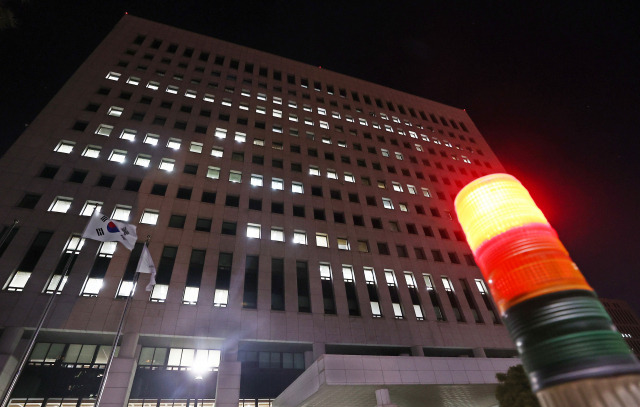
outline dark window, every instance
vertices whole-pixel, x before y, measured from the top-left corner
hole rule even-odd
[[[46,165],[41,171],[39,175],[39,177],[50,179],[53,179],[57,173],[59,169],[59,167],[52,166]]]
[[[23,197],[22,199],[17,206],[21,208],[30,209],[34,209],[38,202],[41,197],[41,195],[40,194],[36,194],[26,193]]]
[[[284,265],[284,259],[280,258],[272,258],[271,277],[271,309],[284,311],[285,307],[285,299],[284,292],[285,288]]]
[[[234,222],[223,221],[222,223],[221,234],[228,235],[236,235],[237,224]]]
[[[161,126],[165,125],[166,122],[166,118],[161,116],[155,116],[152,122],[152,124],[157,125],[161,125]]]
[[[376,229],[383,229],[382,220],[379,218],[371,218],[372,227]]]
[[[230,119],[230,115],[229,114],[219,113],[218,119],[222,121],[227,121],[227,123]],[[256,127],[258,127],[257,124],[259,123],[256,123]]]
[[[434,207],[430,208],[431,215],[435,217],[441,217],[439,210],[436,208],[432,208]]]
[[[279,159],[272,159],[272,167],[277,168],[283,168],[283,160]]]
[[[319,220],[326,220],[325,211],[322,209],[318,209],[314,208],[314,219]]]
[[[187,174],[195,175],[197,174],[198,166],[197,164],[185,164],[183,172]]]
[[[284,203],[282,202],[272,202],[271,207],[271,212],[274,213],[280,214],[284,214]]]
[[[101,175],[96,185],[96,186],[107,187],[105,188],[110,188],[115,180],[115,176],[107,175]]]
[[[293,153],[301,153],[301,149],[299,145],[290,145],[290,151]]]
[[[249,199],[249,209],[261,211],[262,209],[262,200],[260,199]]]
[[[216,192],[208,191],[203,191],[202,194],[201,201],[207,203],[215,203],[216,199]]]
[[[154,195],[165,196],[167,188],[167,184],[154,184],[151,189],[150,193]]]
[[[97,92],[98,94],[103,95],[108,95],[110,93],[111,89],[112,88],[100,87]]]
[[[196,223],[195,230],[198,231],[210,232],[212,223],[212,219],[202,218],[197,218]]]
[[[185,130],[187,126],[187,122],[181,121],[176,121],[174,125],[174,128],[182,130]]]
[[[201,109],[199,115],[205,117],[211,117],[211,110]]]
[[[431,251],[435,262],[444,262],[444,259],[442,253],[439,251],[441,250],[433,249]]]
[[[302,172],[302,165],[299,163],[291,163],[291,171],[298,172]]]
[[[422,260],[426,260],[426,255],[424,249],[419,247],[414,247],[414,251],[416,258]]]
[[[54,232],[42,231],[36,235],[34,240],[29,248],[25,254],[22,260],[17,268],[17,271],[21,271],[32,272],[38,262],[48,243]]]
[[[443,228],[440,228],[439,231],[440,237],[443,239],[450,239],[450,238],[449,234],[447,230]]]
[[[243,300],[243,308],[256,309],[257,307],[258,286],[259,268],[259,256],[246,256],[245,267],[244,289]]]
[[[422,226],[424,235],[430,237],[434,237],[434,233],[432,227],[428,226]]]
[[[70,182],[79,183],[83,183],[88,173],[87,171],[79,170],[74,170],[71,174],[68,180]]]
[[[341,191],[337,190],[330,189],[330,195],[331,199],[340,200],[342,199],[341,195]]]
[[[355,203],[359,203],[359,197],[357,193],[349,193],[348,196],[349,201]]]
[[[313,196],[317,196],[321,197],[323,196],[322,187],[318,186],[313,186],[312,185],[311,190]]]
[[[354,225],[359,226],[365,226],[364,219],[365,218],[361,215],[353,215],[353,221]]]
[[[253,155],[252,158],[252,163],[254,164],[263,165],[264,163],[264,156],[258,155]]]
[[[305,207],[300,205],[293,205],[293,216],[300,217],[305,217]]]
[[[346,221],[345,216],[343,212],[334,212],[334,222],[339,223],[346,223]]]
[[[186,216],[182,215],[177,215],[173,214],[175,215],[171,215],[168,226],[174,228],[184,228],[184,225],[186,220]]]
[[[408,257],[408,253],[407,249],[405,245],[396,245],[396,249],[399,257]]]
[[[128,179],[125,185],[124,189],[128,191],[137,192],[139,189],[141,185],[142,181],[137,179],[130,179],[132,178]]]
[[[377,206],[376,201],[374,196],[366,196],[366,199],[367,205],[372,206]]]
[[[379,254],[384,255],[390,255],[388,244],[383,242],[377,242],[377,246]]]
[[[148,105],[151,104],[152,100],[152,98],[148,96],[141,96],[140,101],[140,103]]]
[[[170,109],[172,106],[173,102],[164,100],[162,102],[161,100],[160,106],[161,108],[165,108]]]
[[[335,159],[334,153],[326,152],[325,151],[324,156],[326,160],[334,161]]]
[[[448,252],[448,256],[450,260],[451,263],[456,264],[460,264],[460,260],[458,255],[454,252]]]
[[[88,126],[88,122],[80,121],[76,121],[72,128],[74,130],[80,131],[84,131],[87,127]]]
[[[244,153],[242,152],[232,152],[232,156],[231,159],[235,161],[242,162],[244,162]]]
[[[91,103],[89,103],[85,108],[86,111],[94,112],[98,112],[97,111],[100,106],[99,104]]]
[[[183,187],[179,187],[177,191],[176,198],[190,200],[191,198],[192,192],[192,188]]]
[[[421,205],[415,205],[416,211],[419,214],[426,215],[426,213],[424,207]]]
[[[239,196],[231,195],[227,195],[225,201],[225,206],[236,207],[240,206],[239,205]]]
[[[298,312],[305,312],[310,313],[311,311],[310,293],[309,282],[308,263],[305,261],[296,261],[296,278],[298,298]]]
[[[308,151],[308,155],[314,157],[318,157],[318,153],[317,149],[311,148],[309,148]]]

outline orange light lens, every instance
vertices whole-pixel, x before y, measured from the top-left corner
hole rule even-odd
[[[544,224],[548,225],[548,221],[537,207],[528,192],[517,179],[510,175],[497,173],[489,175],[478,179],[470,183],[459,192],[455,200],[455,209],[470,246],[474,253],[481,244],[510,229],[534,223]]]

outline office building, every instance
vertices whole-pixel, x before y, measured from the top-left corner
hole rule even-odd
[[[455,215],[452,202],[458,190],[475,178],[503,168],[465,111],[317,67],[126,15],[0,160],[0,225],[6,238],[0,247],[0,388],[5,390],[50,296],[62,286],[12,397],[11,406],[91,406],[94,402],[147,234],[150,238],[149,250],[157,269],[157,285],[147,293],[148,274],[140,277],[100,406],[188,406],[242,406],[363,405],[494,405],[495,374],[517,363],[514,348],[492,302]],[[114,242],[99,243],[79,236],[95,211],[137,226],[138,242],[132,251]]]

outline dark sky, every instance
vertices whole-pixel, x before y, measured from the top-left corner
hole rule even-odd
[[[262,50],[466,109],[508,171],[523,181],[582,271],[600,296],[628,300],[640,314],[640,260],[640,190],[640,8],[639,1],[486,2],[482,1],[417,1],[413,2],[349,1],[155,1],[94,0],[72,1],[32,0],[16,9],[20,27],[0,33],[0,149],[2,154],[127,10],[134,15]]]

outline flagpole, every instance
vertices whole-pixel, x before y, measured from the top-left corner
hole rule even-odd
[[[18,219],[14,219],[13,223],[9,229],[0,239],[0,248],[3,245],[13,229],[18,225],[19,221]]]
[[[124,309],[121,316],[108,361],[105,367],[105,370],[100,385],[96,399],[95,407],[99,407],[104,391],[108,374],[112,364],[118,342],[121,336],[126,316],[132,300],[140,273],[136,269],[132,282],[133,283],[132,288],[127,298]],[[144,246],[148,247],[151,236],[148,235]],[[144,250],[141,255],[141,258],[144,254]],[[0,407],[5,407],[4,405]]]
[[[15,387],[22,372],[35,345],[37,337],[43,326],[47,316],[51,309],[55,299],[58,294],[65,277],[66,277],[74,257],[74,253],[71,253],[68,258],[60,278],[53,293],[51,295],[40,318],[35,330],[30,340],[26,350],[24,352],[17,371],[15,373],[9,386],[6,391],[2,401],[1,407],[7,407],[12,392]],[[17,218],[14,222],[14,226],[18,223]]]

